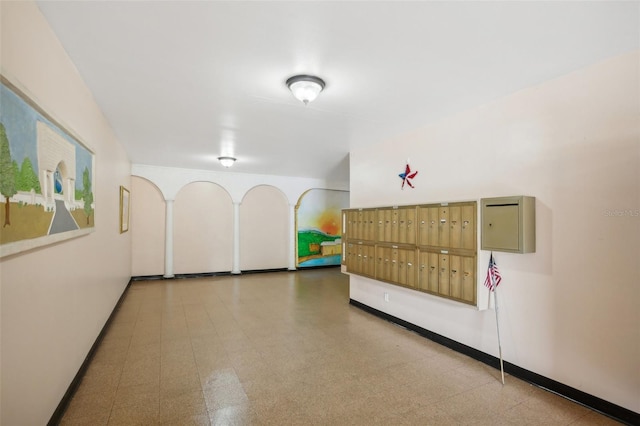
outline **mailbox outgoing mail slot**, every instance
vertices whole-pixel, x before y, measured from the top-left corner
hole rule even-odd
[[[521,196],[513,196],[511,197],[487,198],[481,200],[482,223],[481,236],[481,249],[486,250],[520,253],[535,253],[535,197]]]

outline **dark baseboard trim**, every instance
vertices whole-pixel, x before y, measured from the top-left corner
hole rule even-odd
[[[503,361],[504,371],[513,376],[575,402],[625,424],[630,425],[640,425],[640,414],[569,386],[505,361]],[[424,337],[451,349],[475,359],[500,370],[500,362],[498,358],[416,325],[371,307],[355,300],[350,299],[349,303],[354,306],[378,317],[415,332]]]
[[[162,280],[167,280],[184,279],[197,278],[217,276],[226,276],[231,275],[231,271],[224,271],[220,272],[195,273],[185,274],[176,274],[172,277],[167,278],[162,275],[131,276],[131,281],[139,281]]]
[[[230,270],[221,272],[190,273],[188,274],[175,274],[175,276],[170,278],[166,278],[162,275],[132,276],[130,281],[166,280],[164,279],[183,279],[198,278],[218,276],[225,276],[234,275]],[[340,265],[324,265],[320,266],[300,267],[293,270],[286,268],[261,269],[253,270],[243,270],[238,274],[235,275],[245,274],[272,273],[270,272],[296,272],[304,270],[316,269],[335,268],[340,267]]]
[[[298,271],[303,270],[320,269],[335,268],[339,268],[342,266],[340,265],[319,265],[317,266],[310,266],[298,267],[297,269]]]
[[[122,293],[98,336],[90,349],[78,371],[68,388],[50,419],[47,425],[52,426],[59,425],[70,402],[78,388],[94,356],[97,349],[104,337],[115,315],[122,303],[132,281],[130,280]]]
[[[229,271],[224,271],[222,272],[213,272],[199,273],[179,274],[175,274],[175,276],[171,278],[166,278],[169,279],[184,279],[201,278],[219,276],[228,276],[233,274]]]
[[[286,272],[289,270],[286,268],[274,268],[272,269],[267,269],[247,270],[241,270],[241,274],[258,274],[262,273],[281,272]]]
[[[161,280],[166,279],[161,275],[149,275],[147,276],[132,276],[131,278],[131,282],[136,281],[158,280]]]

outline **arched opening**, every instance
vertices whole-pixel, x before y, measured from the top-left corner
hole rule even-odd
[[[311,189],[303,194],[299,199],[296,210],[297,246],[297,267],[304,267],[336,265],[341,264],[342,242],[342,227],[341,210],[349,206],[349,192],[343,191],[320,189]]]

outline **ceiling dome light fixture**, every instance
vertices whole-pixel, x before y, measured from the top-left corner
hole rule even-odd
[[[225,156],[220,156],[222,157],[218,157],[218,159],[223,166],[227,168],[231,167],[235,162],[237,158]]]
[[[317,77],[309,75],[295,75],[286,80],[286,84],[294,96],[296,98],[306,105],[310,102],[316,99],[319,94],[325,87],[325,82],[321,79]]]

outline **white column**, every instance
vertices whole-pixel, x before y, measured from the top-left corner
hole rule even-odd
[[[296,252],[296,242],[297,236],[295,224],[295,204],[290,204],[289,215],[290,213],[289,222],[289,265],[288,270],[292,271],[296,270],[297,253]]]
[[[75,199],[75,186],[73,180],[68,178],[64,180],[66,184],[64,194],[65,192],[65,199],[69,204],[72,208],[74,208],[73,204]]]
[[[174,278],[173,267],[173,200],[165,200],[166,206],[165,240],[165,271],[164,278]]]
[[[232,274],[241,274],[240,265],[240,203],[234,201],[233,205],[234,209],[233,230],[233,265]]]
[[[53,172],[49,171],[46,172],[47,189],[47,193],[46,198],[47,202],[52,203],[55,205],[55,198],[54,200],[55,188],[54,181]]]

